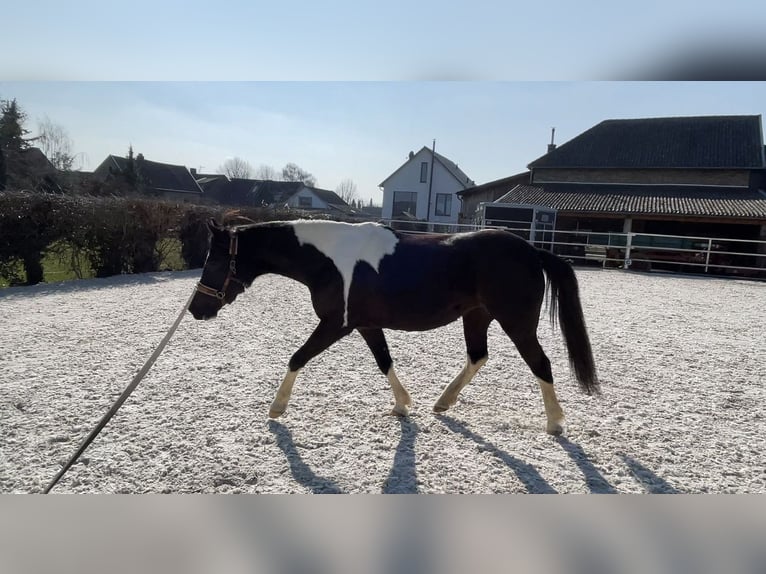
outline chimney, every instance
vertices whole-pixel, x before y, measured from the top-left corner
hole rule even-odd
[[[412,159],[414,156],[415,155],[413,151],[410,151],[409,154],[409,159]]]
[[[553,127],[552,130],[551,137],[551,141],[549,145],[548,143],[547,149],[548,154],[556,148],[556,144],[554,143],[555,127]]]
[[[196,168],[190,168],[191,175],[195,177],[195,179],[197,175],[197,171]]]

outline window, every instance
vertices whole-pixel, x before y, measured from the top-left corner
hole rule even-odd
[[[420,178],[420,182],[423,183],[427,182],[427,178],[428,164],[427,162],[421,162]]]
[[[436,195],[436,200],[435,215],[440,216],[451,216],[451,206],[452,194],[444,194],[440,193]]]
[[[407,211],[411,216],[416,216],[417,200],[417,193],[415,192],[395,191],[393,204],[392,217],[396,217]]]
[[[310,196],[307,197],[301,196],[298,197],[299,207],[312,207],[312,197]]]

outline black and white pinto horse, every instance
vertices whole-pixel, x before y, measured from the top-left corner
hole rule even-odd
[[[307,362],[356,329],[363,337],[392,389],[395,403],[392,413],[407,416],[411,397],[396,376],[383,329],[422,331],[444,326],[462,317],[467,351],[467,363],[433,406],[435,412],[444,412],[457,401],[458,395],[488,359],[487,334],[490,323],[495,319],[512,341],[540,384],[547,417],[546,431],[554,435],[562,432],[564,415],[554,391],[551,365],[539,343],[536,332],[547,287],[550,291],[550,320],[555,321],[556,311],[568,352],[571,369],[581,388],[590,395],[600,389],[580,301],[576,277],[570,265],[554,254],[536,248],[506,230],[486,230],[450,235],[407,235],[375,223],[352,224],[323,221],[268,222],[224,227],[211,220],[208,225],[212,234],[208,255],[196,293],[188,307],[195,319],[212,319],[224,305],[232,303],[258,276],[273,273],[295,279],[308,287],[319,324],[307,340],[291,357],[287,373],[270,408],[269,416],[276,419],[286,410],[296,376]]]

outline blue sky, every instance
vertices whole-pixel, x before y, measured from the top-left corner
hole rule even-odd
[[[436,142],[437,151],[452,159],[478,184],[524,171],[527,164],[545,153],[554,126],[556,143],[561,144],[605,119],[684,115],[763,114],[766,109],[766,82],[489,82],[324,82],[0,82],[0,98],[16,98],[28,117],[27,126],[34,134],[38,121],[46,116],[66,129],[74,142],[74,151],[88,157],[84,169],[93,169],[109,154],[125,155],[129,145],[150,160],[181,164],[213,173],[229,157],[240,156],[256,168],[262,163],[280,169],[287,161],[296,163],[316,177],[320,188],[333,189],[346,177],[356,182],[361,197],[379,203],[382,195],[377,185],[406,160],[408,152]]]
[[[5,3],[2,12],[3,24],[0,39],[0,75],[5,79],[109,80],[114,79],[166,80],[417,80],[429,79],[536,80],[608,79],[629,74],[633,68],[660,62],[685,50],[745,46],[766,52],[763,24],[766,20],[766,3],[761,0],[729,0],[725,2],[701,2],[697,0],[644,0],[640,2],[548,0],[541,2],[499,2],[495,0],[434,0],[370,2],[363,0],[326,0],[320,3],[291,0],[131,0],[127,2],[105,2],[101,0],[25,0]]]
[[[692,63],[709,64],[710,53],[728,55],[727,64],[716,70],[750,70],[742,63],[755,61],[758,79],[766,81],[766,1],[700,2],[696,0],[644,0],[639,3],[558,0],[520,3],[474,0],[470,2],[329,0],[321,3],[249,0],[132,0],[128,3],[87,0],[28,0],[3,6],[0,40],[0,98],[16,98],[28,115],[31,130],[44,115],[66,128],[91,170],[108,154],[124,154],[130,144],[146,158],[214,171],[229,157],[240,156],[255,167],[264,163],[278,169],[292,161],[314,174],[322,188],[334,189],[343,178],[354,179],[363,198],[381,201],[377,185],[406,159],[408,152],[433,143],[478,183],[518,173],[544,152],[554,126],[557,143],[563,143],[604,119],[678,115],[762,114],[766,105],[766,82],[723,83],[627,82],[615,80],[661,78]]]

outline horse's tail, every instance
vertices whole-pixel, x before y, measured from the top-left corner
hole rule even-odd
[[[538,254],[547,278],[546,291],[550,293],[550,302],[549,306],[551,323],[555,325],[556,313],[558,308],[558,319],[568,351],[570,366],[580,387],[588,394],[599,394],[600,386],[580,300],[578,282],[572,267],[565,261],[549,251],[538,249]]]

